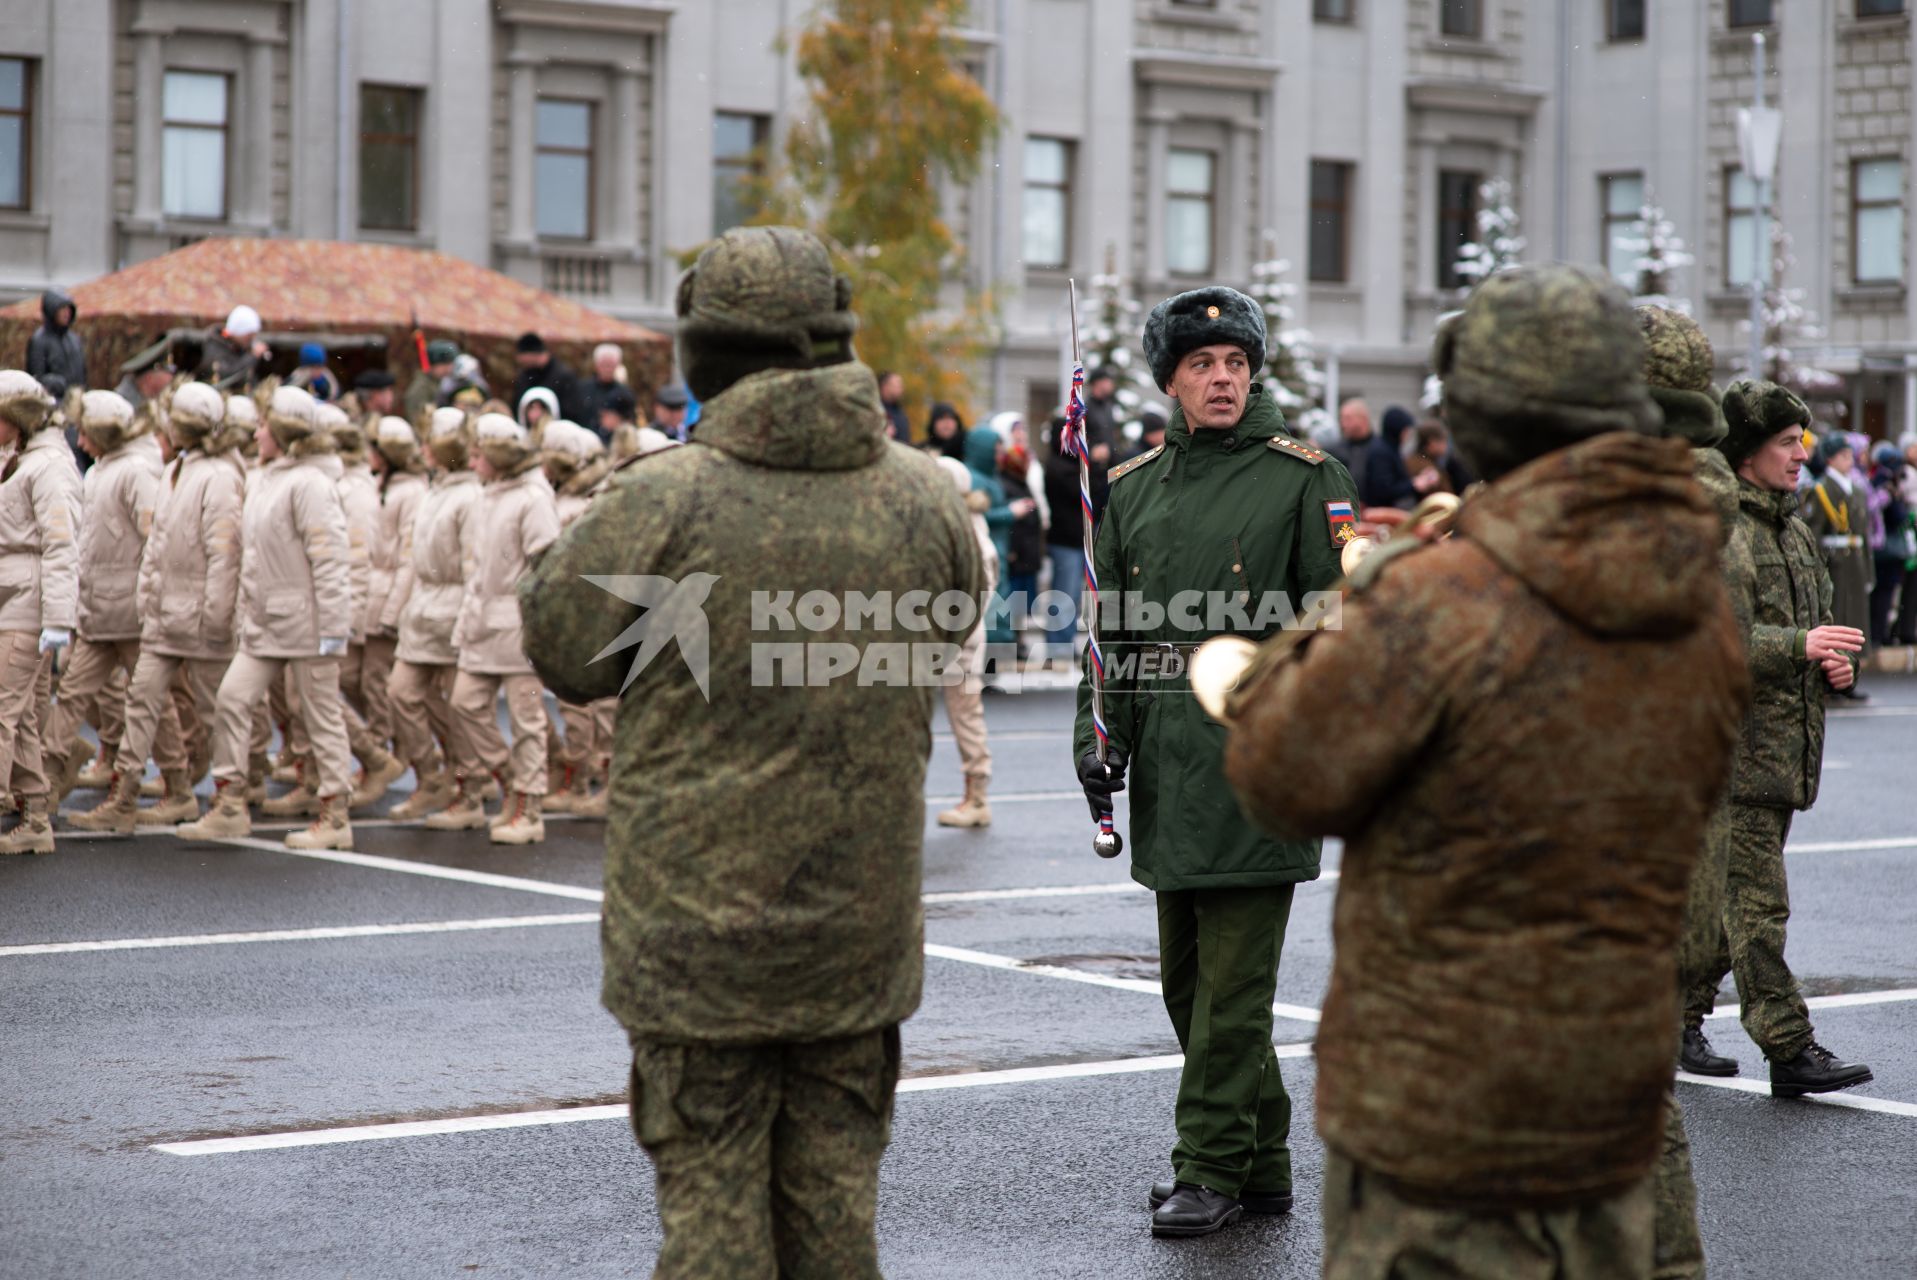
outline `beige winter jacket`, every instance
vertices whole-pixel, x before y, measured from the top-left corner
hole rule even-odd
[[[243,517],[241,591],[241,650],[253,656],[279,658],[317,658],[321,638],[346,638],[350,633],[353,617],[346,518],[336,486],[323,457],[280,457],[265,465],[254,477]]]
[[[403,661],[424,665],[452,665],[458,657],[452,639],[477,548],[475,516],[481,494],[479,477],[468,470],[439,475],[419,503],[411,534],[412,590],[401,611],[396,656]]]
[[[158,654],[198,660],[218,660],[232,657],[236,641],[236,610],[241,569],[241,529],[247,477],[239,455],[230,450],[211,458],[197,449],[182,454],[162,471],[152,530],[139,571],[138,598],[142,648]]]
[[[383,488],[377,489],[379,500],[377,531],[369,551],[370,566],[369,595],[366,617],[367,633],[394,635],[414,581],[412,542],[417,511],[428,487],[423,475],[397,471],[387,476]]]
[[[378,482],[364,462],[347,465],[334,454],[332,461],[347,528],[349,552],[349,575],[352,604],[352,622],[351,640],[356,643],[363,641],[366,635],[372,576],[371,548],[377,537],[380,519]]]
[[[0,631],[40,631],[50,628],[74,629],[77,617],[78,538],[82,504],[80,475],[64,436],[59,430],[44,430],[32,436],[0,475],[0,618]]]
[[[544,474],[536,465],[516,476],[496,481],[483,489],[476,511],[476,553],[454,637],[460,670],[483,674],[531,674],[533,669],[522,650],[522,628],[516,593],[517,584],[533,556],[556,540],[560,530],[555,495]]]
[[[133,441],[98,459],[84,476],[80,536],[77,634],[90,641],[103,642],[137,639],[142,631],[136,596],[142,556],[152,525],[159,484],[160,460],[154,452]]]

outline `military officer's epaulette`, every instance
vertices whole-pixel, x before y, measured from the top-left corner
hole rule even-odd
[[[1165,446],[1161,444],[1136,457],[1129,460],[1109,470],[1107,480],[1108,485],[1156,458],[1164,451]]]
[[[1312,446],[1286,436],[1280,435],[1267,440],[1267,448],[1298,459],[1314,466],[1320,465],[1328,457],[1326,453]]]

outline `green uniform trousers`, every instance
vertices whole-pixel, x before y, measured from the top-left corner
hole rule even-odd
[[[1426,1206],[1404,1198],[1393,1185],[1333,1149],[1326,1148],[1323,1194],[1323,1276],[1328,1280],[1640,1280],[1652,1274],[1654,1205],[1650,1178],[1611,1198],[1563,1208],[1480,1211]]]
[[[664,1232],[654,1280],[857,1280],[880,1277],[875,1230],[879,1166],[887,1142],[900,1061],[897,1026],[842,1039],[749,1046],[635,1043],[631,1084],[632,1121],[638,1141],[655,1164],[657,1204]]]
[[[1290,1192],[1292,1184],[1288,1140],[1292,1108],[1272,1045],[1272,1008],[1280,957],[1295,886],[1286,886],[1161,892],[1157,895],[1163,995],[1184,1059],[1175,1109],[1177,1140],[1171,1155],[1175,1179],[1234,1197],[1247,1190],[1263,1193]]]
[[[1788,809],[1730,804],[1723,824],[1725,891],[1719,934],[1694,969],[1681,969],[1686,1026],[1698,1026],[1710,1010],[1725,972],[1734,974],[1742,1008],[1742,1026],[1771,1061],[1787,1061],[1802,1052],[1814,1036],[1807,1008],[1785,958],[1786,929],[1790,913],[1783,851],[1793,815]]]

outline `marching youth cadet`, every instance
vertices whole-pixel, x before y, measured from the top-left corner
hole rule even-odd
[[[109,686],[116,672],[131,673],[137,663],[142,625],[135,598],[142,554],[150,530],[159,485],[160,459],[152,441],[134,438],[133,408],[114,391],[89,391],[81,398],[79,445],[95,462],[83,478],[83,506],[79,544],[78,628],[70,660],[60,682],[45,747],[50,779],[58,798],[70,791],[77,766],[91,755],[78,735],[83,721],[101,729],[102,748],[119,744],[108,725],[123,732],[120,707],[106,704],[118,696]],[[169,701],[162,712],[154,745],[179,782],[186,765],[178,718]],[[189,818],[198,814],[189,789],[166,797],[170,811]]]
[[[412,561],[412,588],[400,612],[394,667],[388,686],[397,725],[425,725],[444,749],[439,771],[417,775],[415,792],[391,811],[391,816],[404,820],[436,815],[450,806],[457,811],[438,825],[445,829],[466,829],[486,825],[480,789],[484,779],[475,777],[469,793],[450,770],[462,767],[470,755],[459,743],[450,704],[458,654],[452,640],[478,539],[474,516],[480,493],[480,479],[468,468],[472,442],[472,422],[465,410],[449,407],[436,410],[430,417],[423,453],[434,475],[416,510],[409,542]]]
[[[213,726],[219,686],[234,652],[241,563],[240,529],[246,486],[236,440],[224,429],[225,399],[207,383],[190,383],[173,392],[164,421],[177,454],[161,475],[151,531],[138,574],[137,608],[141,623],[139,655],[127,696],[125,726],[107,795],[93,811],[71,817],[72,825],[86,830],[131,832],[137,823],[177,822],[199,817],[186,750],[171,743],[162,726],[175,701],[171,686],[183,679],[200,723]],[[140,780],[149,751],[157,754],[164,784],[163,801],[156,809],[137,809]]]
[[[1677,999],[1672,966],[1690,874],[1728,768],[1749,682],[1715,553],[1720,531],[1683,439],[1666,439],[1642,378],[1643,341],[1626,295],[1609,278],[1564,266],[1525,266],[1491,276],[1438,332],[1432,358],[1457,448],[1489,487],[1464,502],[1449,541],[1397,540],[1358,567],[1337,629],[1261,650],[1229,701],[1228,775],[1242,802],[1272,829],[1346,839],[1334,919],[1335,961],[1316,1044],[1318,1125],[1324,1141],[1324,1275],[1332,1280],[1434,1275],[1565,1280],[1653,1275],[1653,1165],[1663,1145]],[[1337,724],[1335,750],[1313,727]]]
[[[1766,1056],[1774,1096],[1793,1097],[1848,1088],[1873,1079],[1868,1065],[1842,1062],[1817,1042],[1805,1003],[1784,956],[1789,909],[1784,848],[1794,812],[1812,807],[1820,784],[1826,692],[1849,688],[1865,638],[1860,629],[1832,625],[1832,585],[1811,533],[1799,516],[1798,475],[1809,454],[1804,436],[1812,415],[1798,396],[1770,382],[1742,380],[1726,389],[1723,406],[1729,432],[1719,446],[1739,480],[1740,516],[1725,554],[1731,596],[1745,626],[1753,699],[1739,739],[1718,858],[1726,868],[1722,921],[1714,954],[1690,971],[1684,1011],[1685,1047],[1697,1046],[1709,1075],[1735,1074],[1735,1061],[1714,1054],[1700,1031],[1727,970],[1735,975],[1744,1029]]]
[[[396,714],[389,688],[396,657],[400,617],[414,584],[412,538],[417,509],[428,488],[416,433],[407,420],[391,415],[378,421],[368,460],[377,483],[378,520],[369,550],[370,575],[360,682],[370,736],[392,763],[378,757],[368,764],[353,802],[356,807],[374,803],[409,766],[418,780],[445,770],[425,720],[403,720]],[[396,752],[384,753],[388,740],[397,743]]]
[[[0,837],[0,854],[51,853],[55,846],[41,736],[48,718],[52,668],[58,651],[70,645],[77,612],[78,540],[81,515],[81,478],[54,411],[54,401],[37,380],[22,370],[0,371],[0,529],[0,788],[20,797],[20,824]]]
[[[564,734],[549,737],[550,784],[543,808],[551,812],[569,812],[581,817],[604,818],[607,813],[606,783],[618,700],[612,697],[587,705],[559,702]],[[541,442],[542,467],[555,490],[560,529],[564,530],[584,515],[591,505],[595,489],[610,471],[611,464],[599,435],[564,419],[546,425]]]
[[[311,774],[317,784],[318,810],[310,827],[287,835],[288,847],[350,849],[353,840],[347,810],[351,789],[351,763],[337,680],[353,622],[346,521],[332,474],[325,464],[331,445],[315,428],[315,401],[301,388],[281,387],[275,390],[255,438],[262,467],[249,486],[242,521],[238,651],[220,684],[215,711],[213,804],[202,818],[177,830],[182,838],[207,839],[251,834],[246,794],[255,713],[275,680],[291,679],[310,738]]]
[[[1276,630],[1283,617],[1267,605],[1304,610],[1306,593],[1328,590],[1339,580],[1341,547],[1355,534],[1357,491],[1342,463],[1286,434],[1278,407],[1252,376],[1265,363],[1266,327],[1259,305],[1234,289],[1213,287],[1177,295],[1154,308],[1144,330],[1144,349],[1155,383],[1176,402],[1164,445],[1114,469],[1093,552],[1101,590],[1126,597],[1124,610],[1101,607],[1098,626],[1108,672],[1109,773],[1097,758],[1088,686],[1080,687],[1074,748],[1079,776],[1094,810],[1130,784],[1133,877],[1157,895],[1164,1001],[1185,1057],[1177,1097],[1173,1177],[1150,1188],[1154,1235],[1189,1236],[1214,1232],[1246,1211],[1278,1214],[1291,1208],[1290,1104],[1272,1045],[1272,1007],[1281,950],[1295,886],[1319,875],[1320,844],[1316,839],[1275,840],[1254,829],[1234,802],[1221,770],[1225,731],[1203,713],[1182,674],[1182,659],[1210,635],[1237,625],[1255,639]],[[1312,721],[1307,736],[1322,745],[1351,715],[1345,712]],[[1203,629],[1190,631],[1187,611],[1166,607],[1187,594],[1197,597]],[[1148,661],[1167,678],[1146,675]]]
[[[476,423],[478,471],[484,484],[472,516],[477,528],[471,568],[453,641],[459,655],[450,706],[456,724],[454,735],[467,754],[461,765],[462,797],[477,802],[476,780],[489,774],[503,776],[507,794],[488,835],[495,844],[527,844],[543,840],[542,800],[546,790],[546,743],[549,725],[539,680],[523,650],[517,584],[533,557],[558,538],[559,524],[554,494],[541,469],[538,449],[527,429],[503,414],[485,414]],[[510,756],[496,719],[496,705],[503,689],[513,737]],[[429,820],[428,825],[447,830],[451,808]],[[462,810],[467,825],[478,825]]]

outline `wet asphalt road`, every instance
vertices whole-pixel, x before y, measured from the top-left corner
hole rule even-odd
[[[0,861],[0,1055],[8,1083],[0,1110],[0,1277],[647,1275],[657,1243],[648,1165],[620,1117],[183,1157],[153,1150],[157,1143],[621,1103],[626,1069],[623,1036],[597,1003],[598,826],[554,820],[544,847],[500,851],[469,835],[360,825],[357,850],[400,868],[295,856],[275,848],[186,846],[169,835],[64,839],[55,857]],[[1153,906],[1116,865],[1095,859],[1067,755],[1068,693],[989,699],[996,765],[995,826],[978,834],[927,827],[928,958],[925,1005],[905,1029],[906,1073],[920,1081],[900,1097],[879,1217],[886,1274],[897,1277],[1299,1277],[1317,1275],[1319,1146],[1310,1126],[1313,1063],[1301,1049],[1284,1066],[1296,1100],[1297,1211],[1189,1242],[1150,1239],[1144,1186],[1167,1171],[1175,1074],[1165,1063],[1114,1075],[1097,1066],[1177,1052],[1158,998]],[[1917,682],[1876,678],[1871,706],[1833,720],[1823,799],[1793,830],[1791,961],[1811,995],[1896,991],[1898,999],[1814,1010],[1825,1043],[1876,1068],[1863,1097],[1917,1104]],[[1890,1112],[1801,1103],[1684,1084],[1713,1277],[1917,1277],[1917,1105]],[[1330,963],[1331,880],[1300,890],[1277,997],[1306,1013],[1321,1002]],[[456,931],[190,941],[221,935],[478,921]],[[938,739],[927,792],[944,803],[959,789],[956,753]],[[1760,1078],[1760,1058],[1730,1017],[1712,1024],[1718,1045]],[[1059,1066],[1059,1075],[954,1088],[953,1075]],[[157,938],[166,945],[22,954],[22,945]],[[407,866],[515,877],[512,888],[415,874]],[[1280,1044],[1306,1043],[1314,1027],[1300,1015],[1275,1024]],[[1053,886],[1087,887],[1071,895],[967,896]]]

